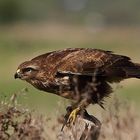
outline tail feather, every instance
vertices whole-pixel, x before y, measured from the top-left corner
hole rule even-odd
[[[126,74],[128,77],[129,78],[139,78],[140,80],[140,64],[135,63],[135,64],[129,67],[125,67],[124,69],[126,73]]]

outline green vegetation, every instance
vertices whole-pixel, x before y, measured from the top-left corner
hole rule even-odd
[[[71,0],[39,0],[41,1],[29,0],[20,1],[18,0],[1,0],[0,3],[0,22],[3,23],[10,23],[16,21],[32,21],[30,22],[38,21],[51,20],[55,20],[64,21],[70,23],[86,23],[89,21],[93,24],[98,22],[102,22],[108,25],[117,24],[123,25],[121,24],[139,24],[140,22],[140,7],[139,9],[140,2],[137,0],[120,0],[113,2],[115,1],[107,0],[106,1],[100,0],[80,0],[75,0],[77,1]]]

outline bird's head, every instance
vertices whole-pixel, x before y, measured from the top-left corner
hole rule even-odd
[[[35,79],[37,76],[39,72],[39,67],[37,63],[35,62],[29,61],[27,61],[25,62],[20,65],[19,66],[14,76],[16,80],[18,77],[19,79],[28,81],[32,79]]]

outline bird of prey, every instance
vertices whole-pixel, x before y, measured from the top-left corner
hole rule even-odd
[[[67,48],[69,49],[60,50],[47,53],[36,57],[19,65],[14,78],[19,78],[26,81],[32,85],[36,88],[43,91],[48,92],[70,99],[75,100],[76,102],[66,123],[74,123],[78,112],[86,108],[90,104],[98,104],[103,108],[103,102],[104,98],[109,96],[113,91],[111,87],[111,83],[116,83],[128,78],[140,78],[140,64],[133,63],[129,57],[121,55],[115,54],[110,51],[106,51],[98,49],[86,48]]]

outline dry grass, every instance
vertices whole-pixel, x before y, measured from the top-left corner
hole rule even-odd
[[[43,120],[41,116],[39,117],[34,117],[33,114],[26,109],[20,106],[21,105],[17,103],[17,98],[18,94],[13,94],[11,98],[8,101],[5,96],[5,99],[4,97],[0,104],[0,139],[3,140],[43,140],[43,130],[44,132]],[[22,92],[24,92],[23,90]]]
[[[100,136],[99,140],[134,140],[139,140],[140,138],[139,130],[140,128],[140,122],[139,117],[136,110],[133,105],[125,101],[126,102],[121,102],[115,97],[113,101],[112,105],[109,106],[108,112],[102,114],[102,127]]]
[[[8,100],[4,98],[3,99],[0,104],[0,139],[3,140],[55,140],[57,139],[62,140],[66,139],[65,137],[69,132],[70,130],[65,131],[65,135],[61,132],[60,131],[61,125],[62,127],[61,120],[56,117],[51,118],[47,118],[47,117],[39,114],[37,115],[31,111],[28,110],[18,104],[17,97],[20,94],[13,94],[13,96],[9,99]],[[116,98],[114,98],[113,102],[109,107],[108,111],[103,111],[101,118],[102,126],[100,135],[99,140],[125,140],[123,139],[130,140],[139,140],[140,138],[139,130],[140,128],[140,123],[139,118],[136,111],[133,106],[127,103],[128,102],[123,103],[121,102]],[[77,135],[77,133],[79,133],[81,127],[77,127],[77,128],[73,133],[73,135]],[[73,140],[70,136],[67,140]]]

